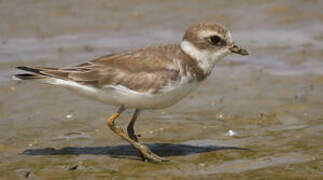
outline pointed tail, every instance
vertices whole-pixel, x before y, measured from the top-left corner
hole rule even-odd
[[[18,69],[30,72],[32,73],[15,74],[13,77],[14,80],[35,80],[46,79],[46,76],[44,74],[43,75],[39,69],[30,67],[22,66],[18,67],[15,67]]]

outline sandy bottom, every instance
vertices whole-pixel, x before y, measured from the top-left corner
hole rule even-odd
[[[97,1],[92,4],[76,1],[61,2],[33,0],[32,3],[4,0],[0,2],[1,29],[0,64],[0,179],[90,179],[103,179],[107,178],[124,179],[203,179],[218,178],[265,179],[271,177],[275,179],[323,179],[323,140],[323,45],[321,1],[243,1],[247,4],[240,4],[236,1],[212,2],[187,1],[184,7],[182,1],[133,1],[126,3],[119,1]],[[135,152],[129,145],[114,134],[105,125],[105,119],[115,111],[116,107],[109,106],[77,96],[65,89],[37,83],[11,81],[10,76],[17,72],[14,67],[20,65],[62,66],[77,64],[108,53],[154,44],[178,42],[187,26],[203,20],[213,20],[224,24],[231,29],[236,42],[250,51],[251,55],[247,57],[233,56],[226,57],[215,69],[211,76],[199,89],[184,100],[171,108],[153,111],[144,111],[139,118],[135,128],[140,137],[140,141],[146,144],[157,154],[171,161],[161,164],[148,163],[140,161]],[[116,122],[122,126],[126,126],[131,116],[132,110],[127,110]]]

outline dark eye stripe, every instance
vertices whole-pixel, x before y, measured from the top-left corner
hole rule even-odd
[[[218,36],[211,36],[210,39],[213,44],[218,44],[221,40],[222,39]]]
[[[211,44],[218,46],[222,46],[226,45],[226,42],[220,37],[216,35],[209,37],[209,40]]]

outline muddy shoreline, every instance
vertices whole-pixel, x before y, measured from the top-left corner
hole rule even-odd
[[[22,2],[17,0],[1,0],[0,6],[0,78],[0,178],[5,179],[102,179],[106,178],[123,179],[208,179],[212,178],[227,179],[264,179],[271,177],[278,179],[321,179],[323,175],[322,153],[323,113],[323,64],[322,1],[263,1],[248,0],[243,3],[236,1],[201,1],[189,0],[183,5],[183,1],[149,1],[137,0],[125,3],[120,1],[96,1],[89,4],[86,0],[62,2],[31,0]],[[232,31],[233,39],[252,53],[249,57],[229,56],[217,65],[211,76],[198,90],[172,108],[143,112],[136,124],[136,131],[141,135],[140,141],[146,143],[154,152],[172,161],[160,165],[141,162],[132,148],[116,136],[105,125],[105,120],[117,108],[79,97],[64,89],[36,83],[23,83],[12,81],[11,76],[17,72],[14,67],[24,65],[62,66],[78,64],[99,56],[128,49],[166,43],[176,43],[180,41],[183,32],[187,26],[202,21],[215,21],[225,25]],[[118,122],[122,127],[128,123],[132,110],[127,110]]]

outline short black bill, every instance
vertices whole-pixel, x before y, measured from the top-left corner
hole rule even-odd
[[[240,46],[234,45],[230,48],[230,49],[232,53],[240,54],[241,55],[248,55],[248,51],[239,47]]]

